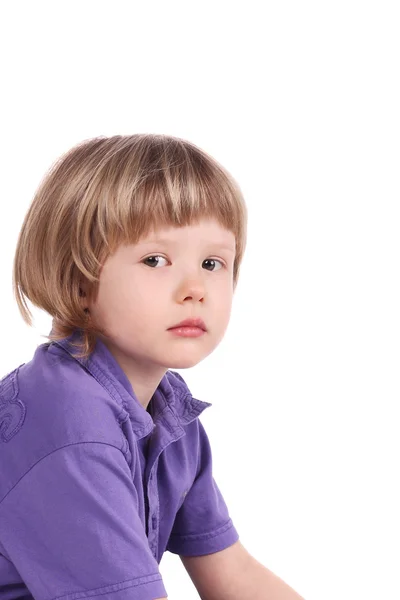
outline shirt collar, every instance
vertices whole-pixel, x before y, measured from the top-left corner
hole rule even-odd
[[[163,377],[152,398],[153,419],[140,403],[136,396],[128,378],[116,359],[105,344],[98,337],[92,354],[87,358],[78,358],[73,354],[78,352],[78,348],[73,344],[82,339],[82,329],[75,329],[70,336],[53,343],[61,347],[107,389],[112,396],[117,400],[128,413],[139,437],[146,435],[154,426],[154,424],[162,413],[164,422],[176,423],[182,426],[191,422],[201,414],[206,408],[211,407],[212,403],[202,401],[193,397],[184,379],[177,372],[168,370]]]

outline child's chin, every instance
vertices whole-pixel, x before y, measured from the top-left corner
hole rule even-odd
[[[204,359],[203,355],[195,357],[194,356],[178,357],[174,359],[170,357],[168,360],[168,368],[173,369],[183,369],[190,368],[198,364]]]

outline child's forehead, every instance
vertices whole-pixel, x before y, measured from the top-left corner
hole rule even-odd
[[[155,242],[166,243],[181,240],[187,240],[191,238],[195,235],[207,241],[223,242],[234,247],[235,239],[233,232],[220,225],[215,219],[203,219],[202,221],[181,226],[171,225],[160,225],[154,226],[140,237],[137,243],[143,244],[147,242],[151,243]]]

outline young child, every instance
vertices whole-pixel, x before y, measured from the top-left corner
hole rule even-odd
[[[24,220],[16,248],[13,276],[14,293],[24,320],[33,325],[26,299],[53,316],[53,330],[28,363],[20,365],[0,381],[0,599],[71,600],[97,596],[105,600],[152,600],[168,596],[158,566],[165,550],[178,554],[202,597],[211,600],[301,597],[255,560],[242,546],[223,497],[213,477],[210,443],[199,417],[211,404],[194,398],[181,375],[174,370],[195,366],[214,350],[225,334],[246,242],[247,209],[238,184],[218,162],[192,143],[166,135],[141,134],[94,138],[77,145],[59,159],[43,179]]]

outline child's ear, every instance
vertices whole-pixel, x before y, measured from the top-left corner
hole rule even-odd
[[[79,296],[82,297],[86,297],[87,295],[87,282],[83,276],[82,276],[79,281]]]
[[[81,281],[79,287],[79,295],[81,298],[85,298],[87,296],[86,289],[86,285],[85,283]],[[82,306],[84,310],[85,313],[89,313],[89,309],[88,309],[86,301],[82,301]]]

